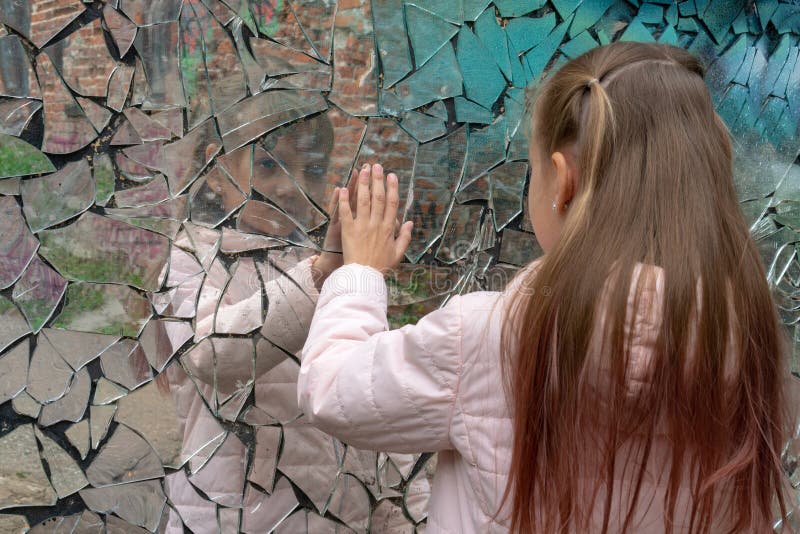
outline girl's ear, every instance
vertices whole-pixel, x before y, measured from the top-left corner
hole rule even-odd
[[[576,189],[577,171],[574,160],[570,154],[564,152],[558,151],[551,154],[551,160],[555,175],[556,195],[555,200],[558,212],[562,213],[566,212],[567,207],[572,200]]]

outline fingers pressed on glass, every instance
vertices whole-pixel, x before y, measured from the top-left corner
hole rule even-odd
[[[378,224],[383,218],[385,209],[386,197],[386,193],[384,183],[384,177],[382,165],[376,164],[372,168],[372,192],[371,215],[372,222]]]
[[[357,189],[359,181],[358,179],[359,175],[358,170],[353,169],[350,180],[347,185],[347,189],[349,194],[351,210],[354,215],[357,215]]]
[[[366,163],[362,168],[359,174],[357,193],[357,216],[360,217],[362,216],[368,219],[370,214],[370,185],[371,167]]]
[[[396,256],[395,261],[398,263],[402,261],[405,252],[410,243],[412,234],[413,225],[413,221],[406,221],[402,226],[399,234],[395,242],[395,250]]]
[[[351,208],[350,210],[349,194],[347,189],[340,190],[338,206],[339,216],[343,227],[348,227],[352,223],[353,219]]]
[[[384,217],[384,222],[387,226],[395,229],[398,221],[397,214],[399,203],[398,182],[397,177],[394,173],[390,173],[387,177],[386,206]]]

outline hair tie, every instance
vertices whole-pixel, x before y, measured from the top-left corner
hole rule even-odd
[[[586,86],[590,88],[593,83],[599,83],[599,79],[597,78],[592,78],[587,82]]]

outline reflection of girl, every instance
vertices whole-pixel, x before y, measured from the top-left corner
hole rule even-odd
[[[188,353],[186,363],[193,377],[194,383],[180,373],[163,373],[156,379],[159,387],[170,394],[180,409],[183,457],[195,453],[210,436],[216,436],[222,428],[205,405],[205,399],[213,399],[215,377],[217,384],[246,383],[253,378],[250,357],[244,344],[229,343],[222,345],[215,344],[216,352],[194,348]],[[319,289],[329,273],[342,265],[341,244],[341,229],[335,204],[331,197],[326,210],[331,216],[321,254],[304,259],[282,276],[266,282],[265,292],[269,297],[269,314],[263,334],[282,349],[291,353],[299,351],[306,337]],[[293,124],[269,137],[278,141],[267,145],[286,166],[288,171],[312,192],[325,190],[325,173],[330,155],[332,132],[329,118],[324,114],[312,119]],[[252,158],[239,157],[227,159],[224,173],[218,166],[201,179],[214,194],[206,200],[205,210],[221,216],[230,213],[241,205],[243,198],[237,186],[246,189],[250,184],[235,184],[227,178],[229,172],[234,181],[244,176],[250,181]],[[182,522],[196,532],[217,532],[216,525],[207,521],[208,507],[214,505],[198,498],[189,480],[183,476],[170,476],[166,482],[168,494],[178,514],[172,512],[166,532],[182,532]],[[214,453],[213,462],[204,467],[205,480],[213,479],[213,492],[243,501],[243,483],[234,475],[242,471],[246,449],[233,446]],[[265,385],[265,373],[276,364],[269,354],[256,354],[254,388]],[[268,530],[269,525],[258,525],[260,515],[245,507],[243,513],[251,530]],[[252,451],[251,465],[268,462],[267,456],[276,453],[257,446]],[[217,153],[219,147],[211,142],[198,156],[208,161]],[[314,189],[314,177],[308,175],[309,166],[323,170],[320,179],[321,188]],[[269,199],[290,210],[294,207],[282,201],[281,192],[271,189]],[[309,150],[309,157],[305,161],[296,150]],[[357,181],[351,180],[351,192]],[[211,476],[210,468],[219,476]]]
[[[342,265],[341,244],[341,225],[333,198],[327,207],[328,213],[332,214],[321,253],[305,259],[282,276],[268,282],[265,291],[269,296],[269,320],[281,324],[281,328],[270,328],[270,340],[288,352],[298,352],[305,340],[319,290],[329,274]],[[213,386],[216,372],[217,383],[231,383],[240,378],[245,382],[252,376],[247,360],[237,353],[216,353],[217,365],[215,371],[214,352],[194,350],[190,354],[190,370],[196,382],[196,389],[183,374],[162,373],[157,379],[158,386],[171,394],[182,415],[181,430],[183,437],[182,455],[191,454],[198,450],[198,441],[214,435],[222,428],[205,405],[198,389],[206,399],[214,398]],[[172,476],[167,479],[167,492],[181,519],[195,532],[205,532],[203,528],[208,526],[208,532],[217,532],[216,526],[205,521],[209,509],[199,505],[198,498],[188,479],[182,476]],[[245,459],[243,447],[237,455],[228,450],[215,453],[213,468],[219,474],[213,488],[218,494],[235,495],[239,499],[242,487],[233,474],[240,472]],[[257,355],[255,364],[256,386],[263,380],[263,373],[275,365],[264,355]],[[251,464],[266,462],[275,452],[256,447]],[[181,520],[172,513],[167,529],[168,534],[182,532]],[[259,530],[256,511],[245,508],[242,514],[248,514],[248,524],[251,530]],[[354,199],[357,180],[351,179],[349,188]],[[230,350],[237,350],[238,345],[229,343]],[[264,525],[262,530],[266,531],[270,525]],[[352,209],[357,210],[354,201]]]
[[[358,216],[350,215],[345,194],[341,199],[345,266],[335,271],[323,286],[301,361],[298,401],[313,425],[358,448],[403,452],[440,451],[425,532],[666,532],[772,532],[773,513],[786,517],[788,502],[779,453],[789,426],[784,382],[789,379],[779,323],[759,257],[740,209],[732,181],[732,153],[728,130],[714,110],[699,61],[683,49],[666,45],[620,42],[600,47],[568,62],[541,89],[532,114],[530,208],[533,226],[546,255],[523,269],[504,293],[481,292],[453,297],[445,307],[424,317],[415,325],[388,331],[384,274],[397,264],[408,242],[408,227],[396,239],[389,223],[397,211],[397,181],[390,174],[387,187],[379,165],[359,176]]]

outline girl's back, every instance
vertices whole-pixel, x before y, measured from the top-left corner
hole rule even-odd
[[[732,151],[727,129],[714,110],[699,61],[681,48],[657,44],[616,42],[569,61],[538,90],[531,114],[531,179],[528,197],[533,227],[546,255],[521,271],[504,293],[481,292],[459,296],[415,325],[388,332],[384,270],[399,260],[411,233],[405,226],[396,242],[392,231],[397,204],[397,179],[391,180],[386,201],[382,175],[359,178],[359,215],[351,218],[346,195],[338,206],[347,211],[342,223],[345,264],[326,280],[303,354],[298,391],[300,403],[312,423],[358,447],[403,452],[440,451],[427,532],[708,532],[770,532],[774,516],[786,516],[785,481],[779,456],[788,427],[785,383],[788,378],[782,334],[761,261],[744,220],[732,182]]]

